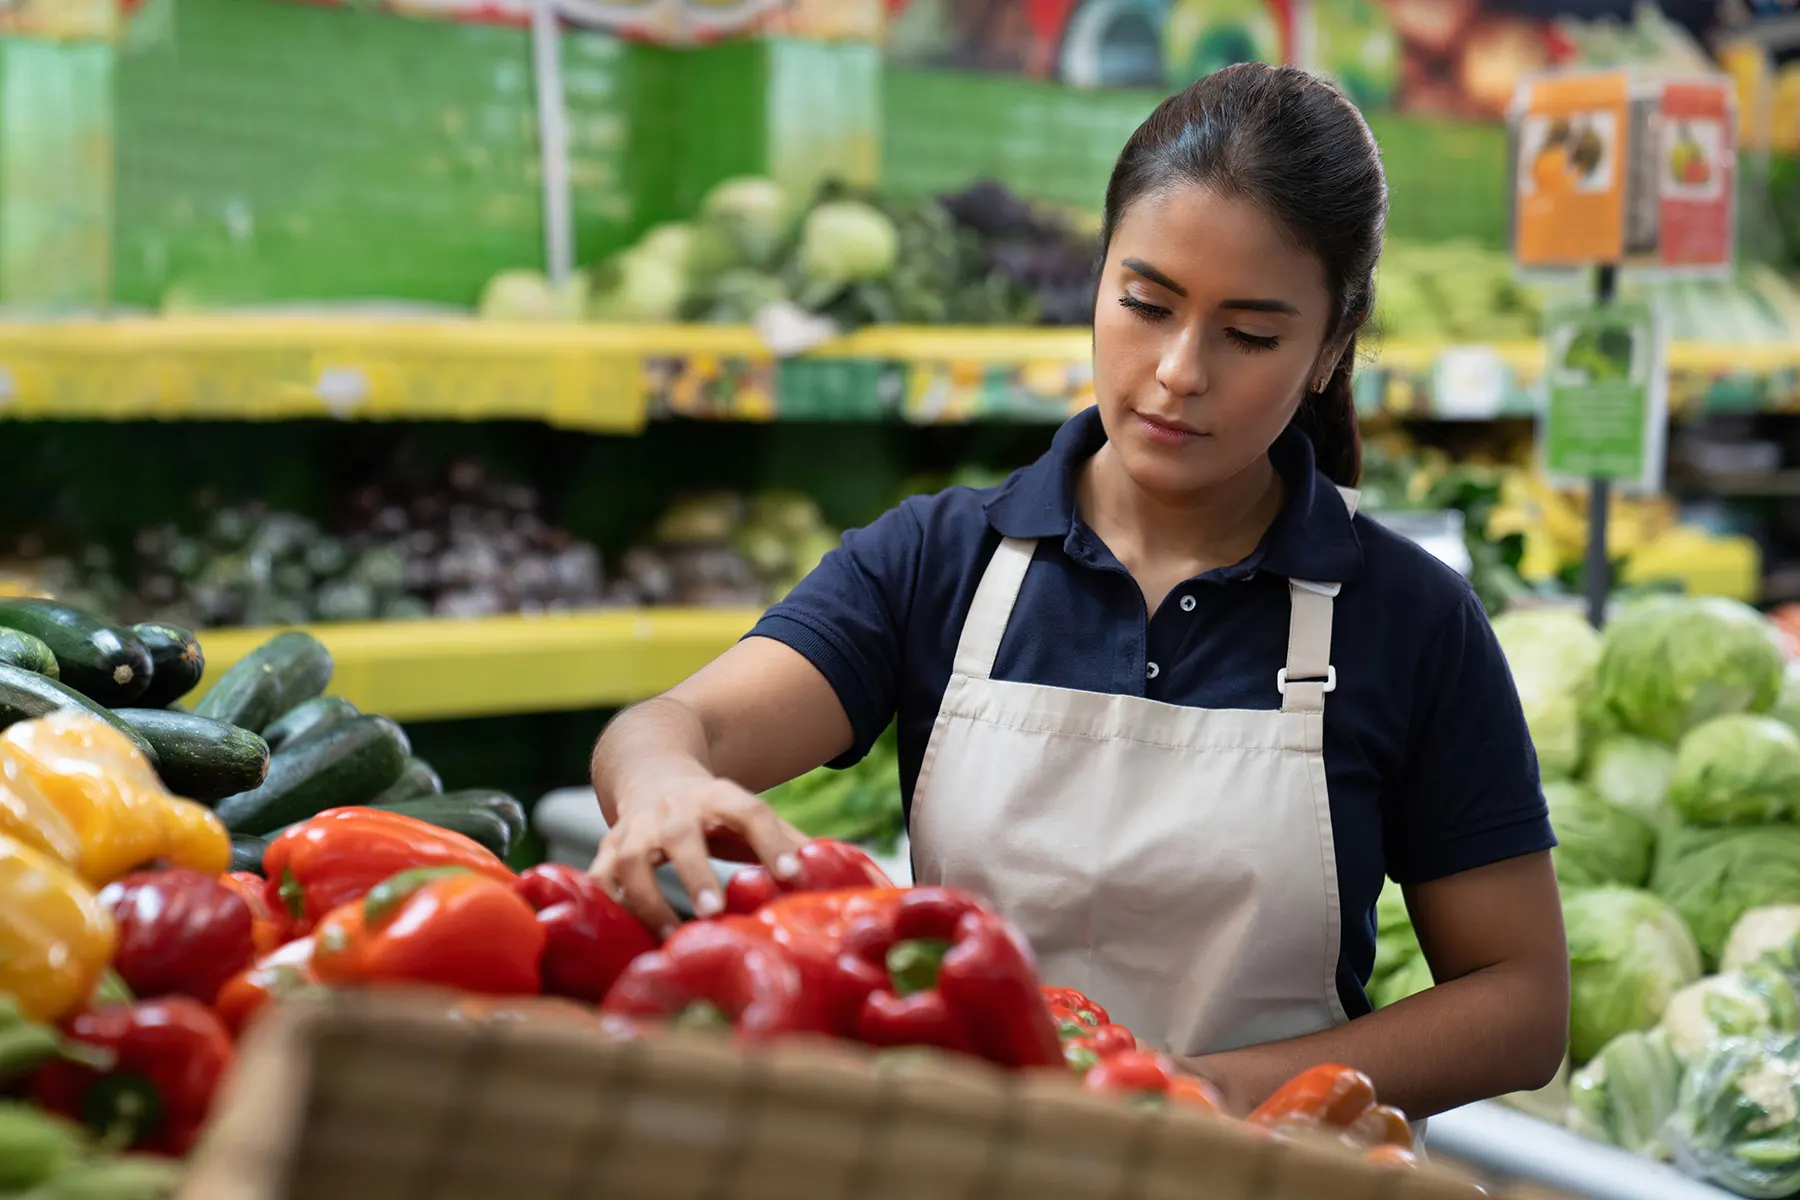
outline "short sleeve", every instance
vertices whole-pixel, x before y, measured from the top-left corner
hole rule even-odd
[[[901,666],[901,645],[922,555],[923,531],[911,500],[884,514],[869,526],[846,533],[841,543],[781,601],[769,609],[747,636],[769,638],[787,645],[808,659],[831,683],[850,720],[855,739],[852,749],[830,765],[843,768],[863,758],[894,717]]]
[[[1406,761],[1398,794],[1391,796],[1385,835],[1389,874],[1402,885],[1425,882],[1555,846],[1543,795],[1536,756],[1507,662],[1479,601],[1470,593],[1452,610],[1426,645],[1418,666]]]

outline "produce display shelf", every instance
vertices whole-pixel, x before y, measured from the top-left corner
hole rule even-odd
[[[329,648],[336,664],[331,690],[366,710],[404,721],[477,717],[618,706],[646,698],[675,684],[727,648],[753,625],[760,614],[749,610],[710,610],[669,608],[407,622],[322,624],[305,627]],[[219,676],[278,630],[243,628],[201,632],[207,671],[195,699]]]
[[[1057,422],[1092,402],[1091,334],[1084,328],[877,327],[828,341],[793,357],[776,356],[753,327],[692,325],[516,324],[450,317],[260,315],[0,323],[0,417],[54,419],[275,420],[308,417],[384,420],[528,420],[595,432],[631,434],[653,419],[895,421],[922,424],[998,421]],[[1359,379],[1358,404],[1366,411],[1435,419],[1484,420],[1535,413],[1545,358],[1542,343],[1526,341],[1460,346],[1374,340]],[[1670,351],[1671,409],[1679,415],[1710,411],[1800,411],[1800,345],[1676,344]]]

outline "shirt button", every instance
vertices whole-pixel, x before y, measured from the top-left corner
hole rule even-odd
[[[1152,661],[1147,664],[1147,679],[1154,680],[1160,675],[1160,667],[1156,662]]]
[[[1193,595],[1190,594],[1182,596],[1179,602],[1181,609],[1185,612],[1193,612],[1197,606],[1197,601]]]

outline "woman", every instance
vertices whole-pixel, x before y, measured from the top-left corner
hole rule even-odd
[[[671,692],[620,715],[596,746],[593,783],[611,824],[592,872],[650,921],[672,923],[651,871],[670,862],[705,916],[721,906],[706,854],[738,843],[783,873],[800,838],[753,795],[817,765],[854,763],[896,716],[917,879],[982,893],[1028,934],[1047,981],[1082,989],[1246,1109],[1305,1066],[1338,1060],[1366,1070],[1384,1097],[1417,1117],[1550,1080],[1563,1058],[1569,972],[1535,757],[1505,661],[1470,587],[1415,546],[1354,513],[1361,452],[1351,389],[1357,334],[1370,313],[1387,191],[1372,134],[1342,94],[1305,72],[1248,64],[1215,73],[1163,103],[1128,141],[1108,185],[1094,340],[1097,406],[1069,420],[1043,458],[994,489],[914,498],[855,533],[739,644]],[[1438,987],[1374,1014],[1363,991],[1374,960],[1374,906],[1385,873],[1401,884]]]

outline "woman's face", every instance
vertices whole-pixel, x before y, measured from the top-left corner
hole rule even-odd
[[[1102,272],[1094,319],[1096,391],[1107,438],[1135,483],[1155,495],[1182,496],[1230,479],[1259,460],[1292,418],[1305,393],[1335,366],[1338,349],[1323,346],[1333,302],[1318,261],[1288,243],[1259,208],[1198,186],[1182,186],[1143,195],[1127,209],[1115,231]]]

